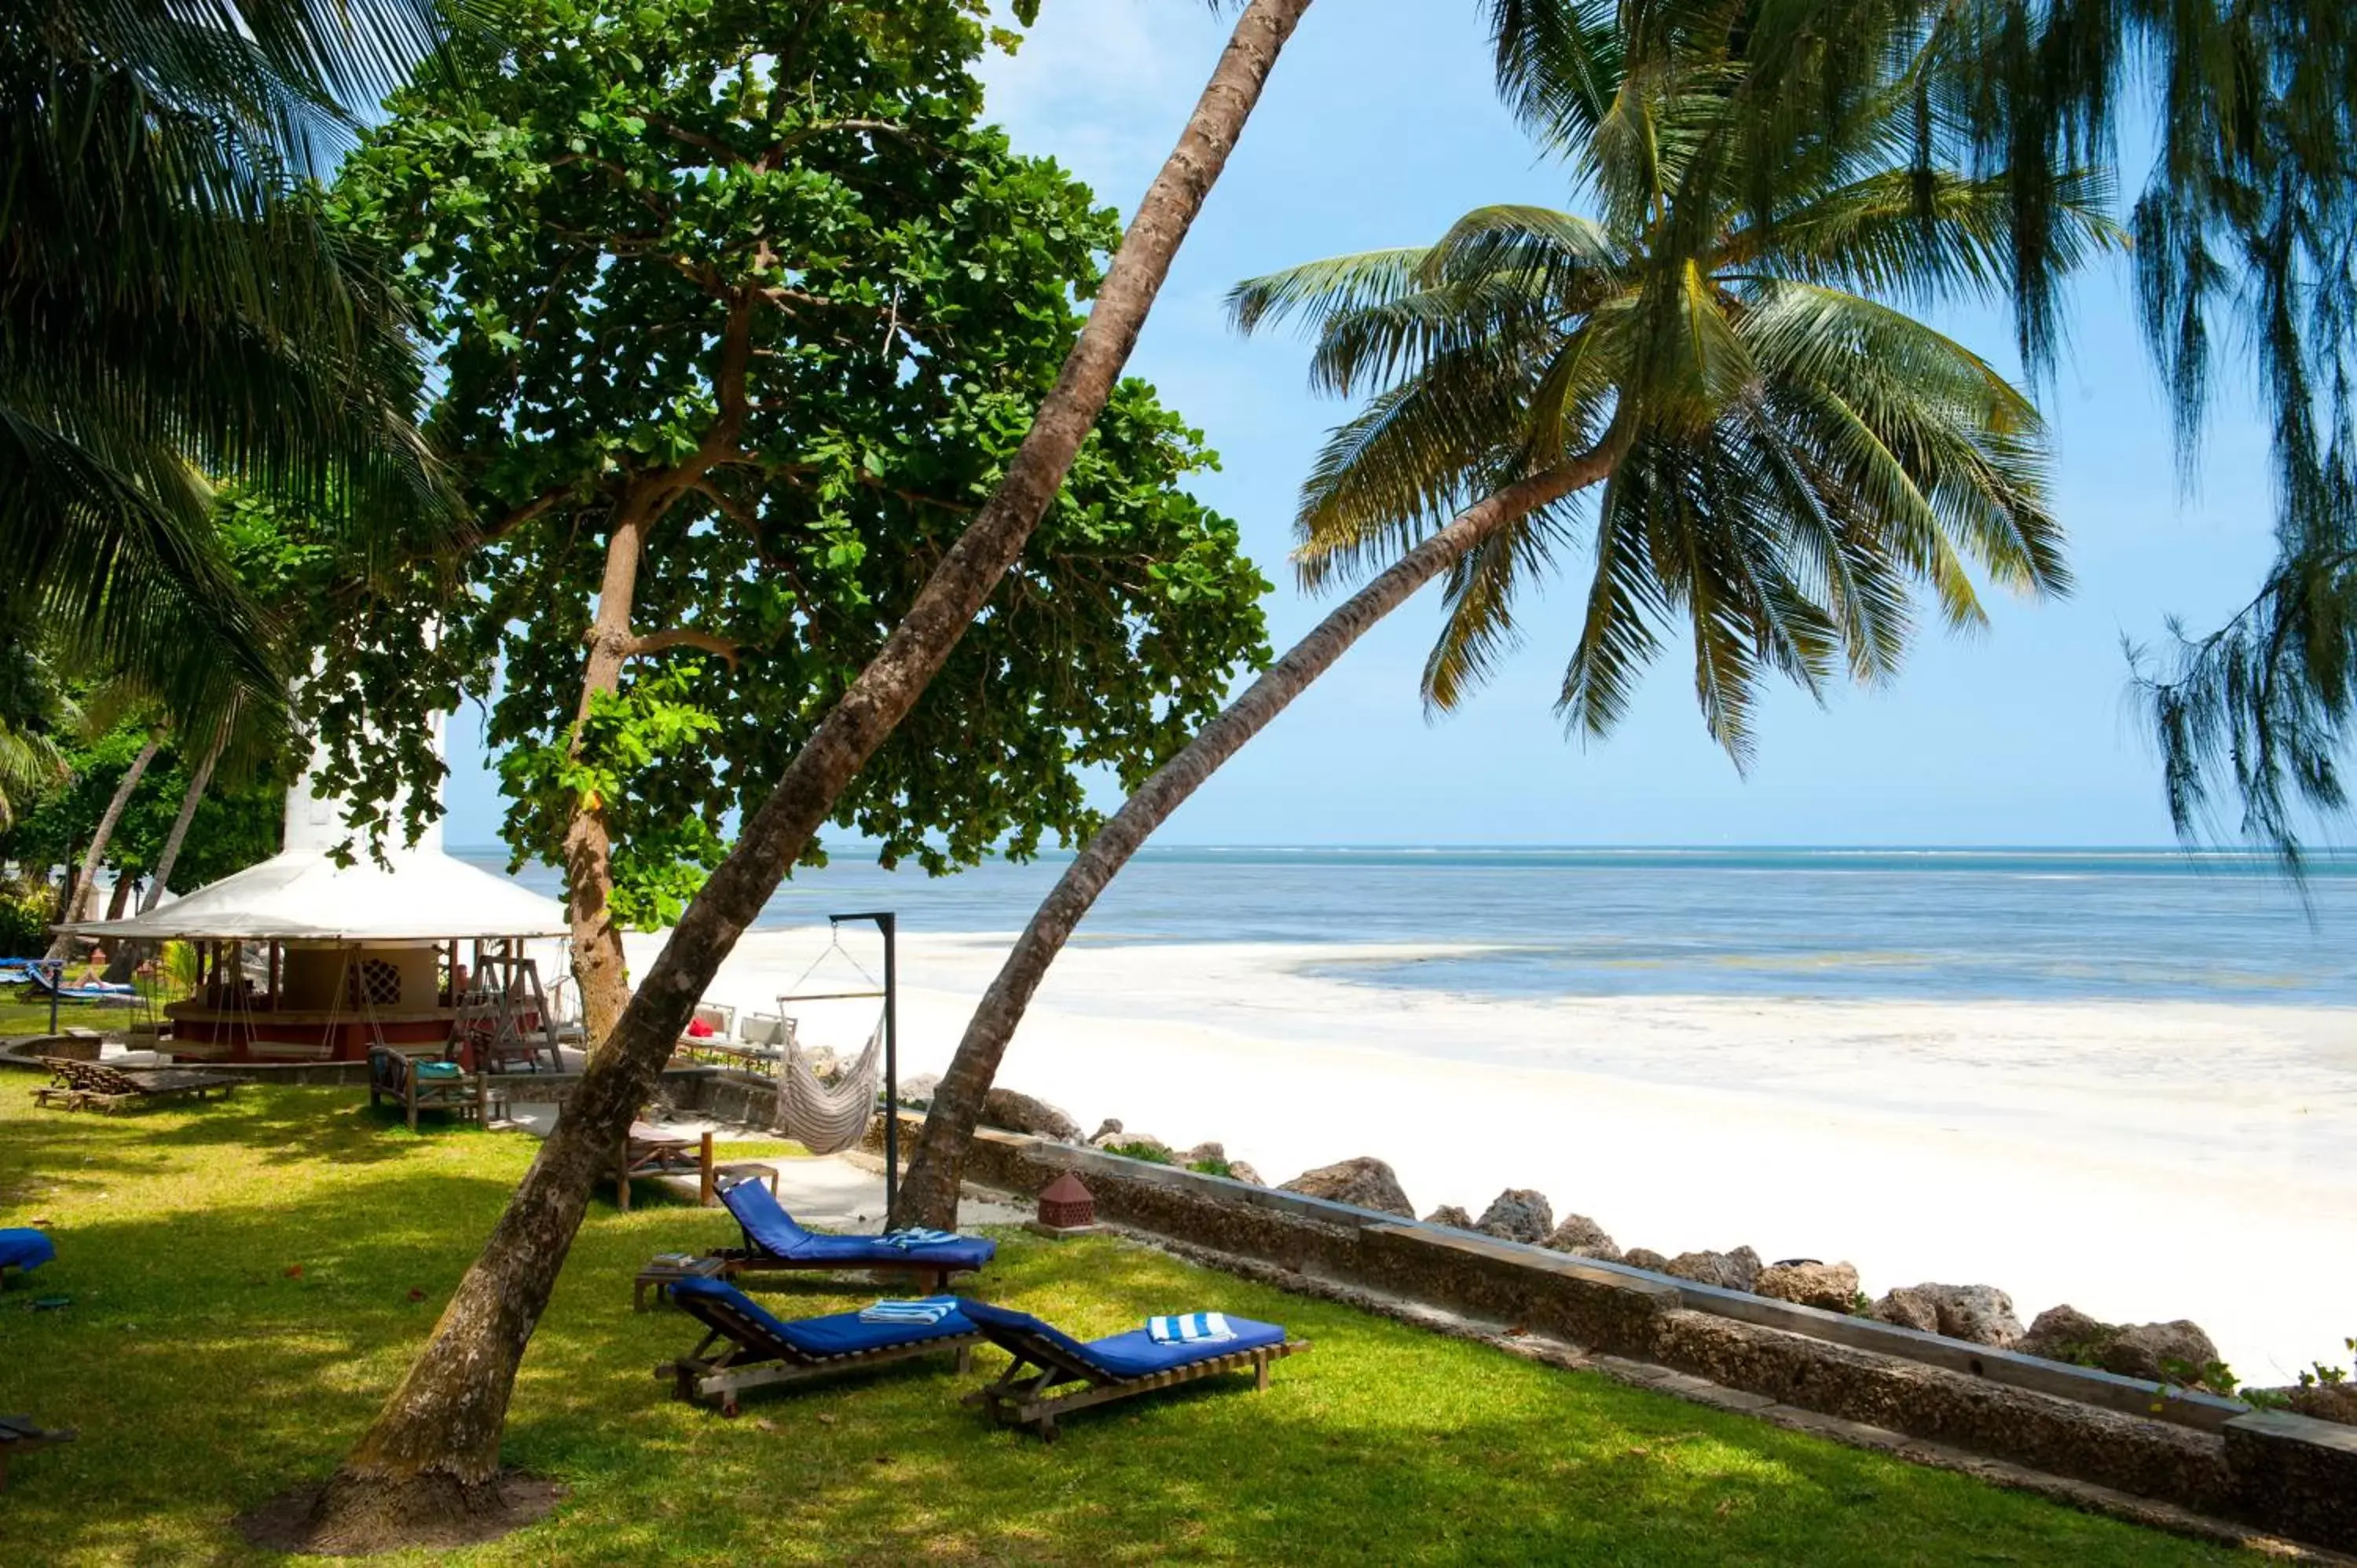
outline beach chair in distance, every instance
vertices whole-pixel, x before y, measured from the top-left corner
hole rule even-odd
[[[999,1424],[1032,1428],[1046,1441],[1055,1441],[1060,1416],[1086,1408],[1232,1371],[1252,1370],[1256,1391],[1269,1387],[1269,1368],[1275,1360],[1308,1350],[1309,1341],[1290,1339],[1283,1326],[1228,1316],[1232,1337],[1224,1340],[1164,1344],[1155,1341],[1144,1327],[1083,1344],[1030,1315],[969,1300],[960,1309],[985,1338],[1011,1354],[1016,1359],[994,1382],[963,1397],[962,1402],[981,1407]]]
[[[739,1224],[746,1245],[711,1254],[723,1260],[728,1275],[771,1271],[835,1271],[866,1270],[906,1272],[929,1280],[934,1291],[945,1290],[952,1274],[980,1271],[996,1257],[996,1242],[983,1238],[958,1237],[949,1241],[903,1245],[881,1236],[822,1234],[806,1230],[791,1219],[773,1193],[755,1180],[741,1180],[720,1189],[721,1200]]]
[[[981,1336],[957,1309],[932,1324],[863,1322],[856,1311],[790,1321],[779,1319],[732,1284],[716,1279],[687,1278],[671,1283],[672,1302],[704,1325],[708,1332],[692,1353],[655,1368],[656,1378],[673,1382],[674,1397],[684,1402],[715,1401],[724,1417],[738,1414],[738,1394],[752,1387],[795,1383],[954,1348],[958,1374],[970,1372],[972,1347]]]
[[[95,1108],[110,1112],[126,1106],[186,1097],[201,1101],[216,1091],[225,1097],[238,1089],[240,1080],[223,1074],[188,1069],[122,1069],[102,1063],[44,1057],[36,1058],[52,1076],[52,1085],[34,1091],[37,1104],[60,1103],[70,1110]]]
[[[76,1429],[49,1430],[41,1428],[27,1416],[0,1415],[0,1491],[5,1488],[9,1461],[13,1455],[48,1445],[75,1440]]]

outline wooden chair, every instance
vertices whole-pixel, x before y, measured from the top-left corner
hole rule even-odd
[[[1275,1360],[1309,1349],[1309,1342],[1287,1338],[1284,1327],[1235,1317],[1227,1319],[1235,1337],[1228,1341],[1158,1344],[1143,1328],[1082,1344],[1030,1315],[967,1300],[961,1308],[985,1337],[1011,1353],[1014,1362],[991,1384],[964,1397],[963,1403],[983,1407],[999,1424],[1029,1427],[1052,1443],[1060,1416],[1079,1410],[1232,1371],[1252,1370],[1256,1391],[1269,1387],[1269,1368]],[[1065,1392],[1055,1391],[1068,1383],[1081,1386]]]
[[[201,1101],[216,1091],[225,1097],[238,1089],[240,1080],[223,1074],[187,1069],[122,1069],[99,1062],[45,1057],[36,1058],[52,1074],[52,1083],[35,1091],[37,1105],[60,1104],[69,1110],[97,1109],[111,1112],[123,1107],[187,1097]]]
[[[856,1369],[877,1366],[953,1348],[960,1375],[970,1371],[972,1347],[981,1336],[957,1310],[931,1325],[864,1323],[855,1312],[782,1322],[725,1280],[688,1277],[670,1284],[672,1303],[705,1325],[708,1332],[693,1352],[655,1368],[656,1378],[673,1382],[674,1397],[683,1401],[715,1400],[725,1416],[737,1415],[738,1393],[752,1387],[799,1382]]]
[[[462,1120],[472,1119],[484,1126],[490,1123],[488,1088],[483,1073],[427,1077],[417,1070],[418,1064],[399,1051],[378,1046],[370,1051],[370,1104],[372,1109],[386,1098],[402,1106],[409,1131],[417,1131],[419,1111],[447,1111]]]

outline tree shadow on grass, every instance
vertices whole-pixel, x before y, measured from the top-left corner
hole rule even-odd
[[[1278,1365],[1265,1394],[1239,1376],[1121,1402],[1071,1420],[1058,1445],[994,1428],[956,1399],[1004,1364],[992,1351],[973,1378],[955,1378],[949,1355],[748,1399],[739,1421],[673,1401],[651,1369],[693,1347],[702,1330],[682,1313],[630,1311],[630,1275],[654,1251],[702,1251],[735,1239],[729,1218],[683,1201],[619,1213],[593,1205],[530,1350],[512,1405],[505,1457],[573,1489],[553,1519],[462,1557],[477,1563],[813,1562],[1319,1563],[1828,1563],[2069,1562],[2075,1567],[2227,1561],[2226,1556],[1769,1427],[1196,1269],[1109,1238],[1060,1245],[1008,1235],[977,1294],[1037,1314],[1083,1337],[1131,1328],[1151,1313],[1211,1307],[1284,1324],[1316,1348]],[[119,1201],[64,1198],[44,1287],[73,1297],[65,1312],[22,1316],[0,1304],[0,1406],[83,1429],[81,1442],[33,1455],[11,1477],[6,1531],[59,1560],[230,1563],[262,1560],[228,1529],[238,1511],[331,1469],[406,1367],[506,1201],[520,1164],[487,1140],[402,1137],[392,1158],[349,1161],[331,1145],[276,1167],[268,1202],[180,1203],[169,1180],[124,1186]],[[845,1309],[878,1294],[864,1279],[795,1279],[791,1316]],[[268,1111],[253,1124],[266,1141],[283,1118]],[[118,1128],[89,1146],[139,1141]]]

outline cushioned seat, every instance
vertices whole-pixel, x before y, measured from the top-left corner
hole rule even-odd
[[[694,1352],[657,1370],[673,1380],[680,1398],[717,1397],[725,1413],[735,1414],[737,1393],[747,1387],[795,1380],[855,1367],[883,1363],[938,1349],[958,1349],[961,1370],[967,1362],[967,1348],[979,1337],[976,1327],[956,1309],[933,1323],[869,1323],[854,1311],[794,1320],[780,1319],[733,1284],[718,1279],[686,1278],[671,1284],[671,1300],[707,1327],[706,1337]],[[725,1343],[726,1348],[716,1356],[712,1348]]]
[[[958,1237],[955,1240],[900,1246],[877,1236],[838,1236],[813,1232],[798,1224],[768,1189],[757,1181],[741,1181],[723,1190],[722,1199],[741,1226],[747,1244],[742,1256],[730,1258],[732,1268],[905,1268],[946,1279],[948,1273],[979,1271],[996,1257],[996,1242],[983,1238]]]
[[[1284,1327],[1229,1315],[1226,1320],[1235,1337],[1227,1340],[1166,1343],[1155,1341],[1145,1327],[1086,1342],[1078,1341],[1031,1315],[971,1301],[961,1309],[984,1331],[1028,1332],[1061,1349],[1071,1359],[1116,1379],[1137,1379],[1225,1356],[1283,1343],[1286,1336]]]

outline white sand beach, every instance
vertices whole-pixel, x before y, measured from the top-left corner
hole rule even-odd
[[[1419,1211],[1453,1202],[1477,1212],[1501,1187],[1526,1187],[1598,1221],[1625,1247],[1732,1249],[1855,1262],[1869,1293],[1923,1281],[1996,1283],[2011,1293],[2023,1320],[2061,1301],[2115,1322],[2192,1317],[2246,1382],[2282,1382],[2317,1357],[2341,1360],[2357,1317],[2357,1009],[2171,1003],[1862,1003],[1635,996],[1514,1001],[1385,989],[1300,972],[1438,949],[1232,944],[1092,946],[1082,942],[1060,960],[1011,1050],[999,1081],[1062,1106],[1088,1129],[1108,1115],[1180,1147],[1215,1138],[1275,1182],[1334,1159],[1368,1153],[1391,1161]],[[939,1070],[1011,938],[979,934],[901,940],[903,1074]],[[748,935],[712,989],[713,999],[766,1012],[826,941],[823,930],[778,930]],[[874,1022],[873,1003],[802,1008],[818,1042],[854,1045]],[[634,969],[650,962],[660,938],[633,939]]]

